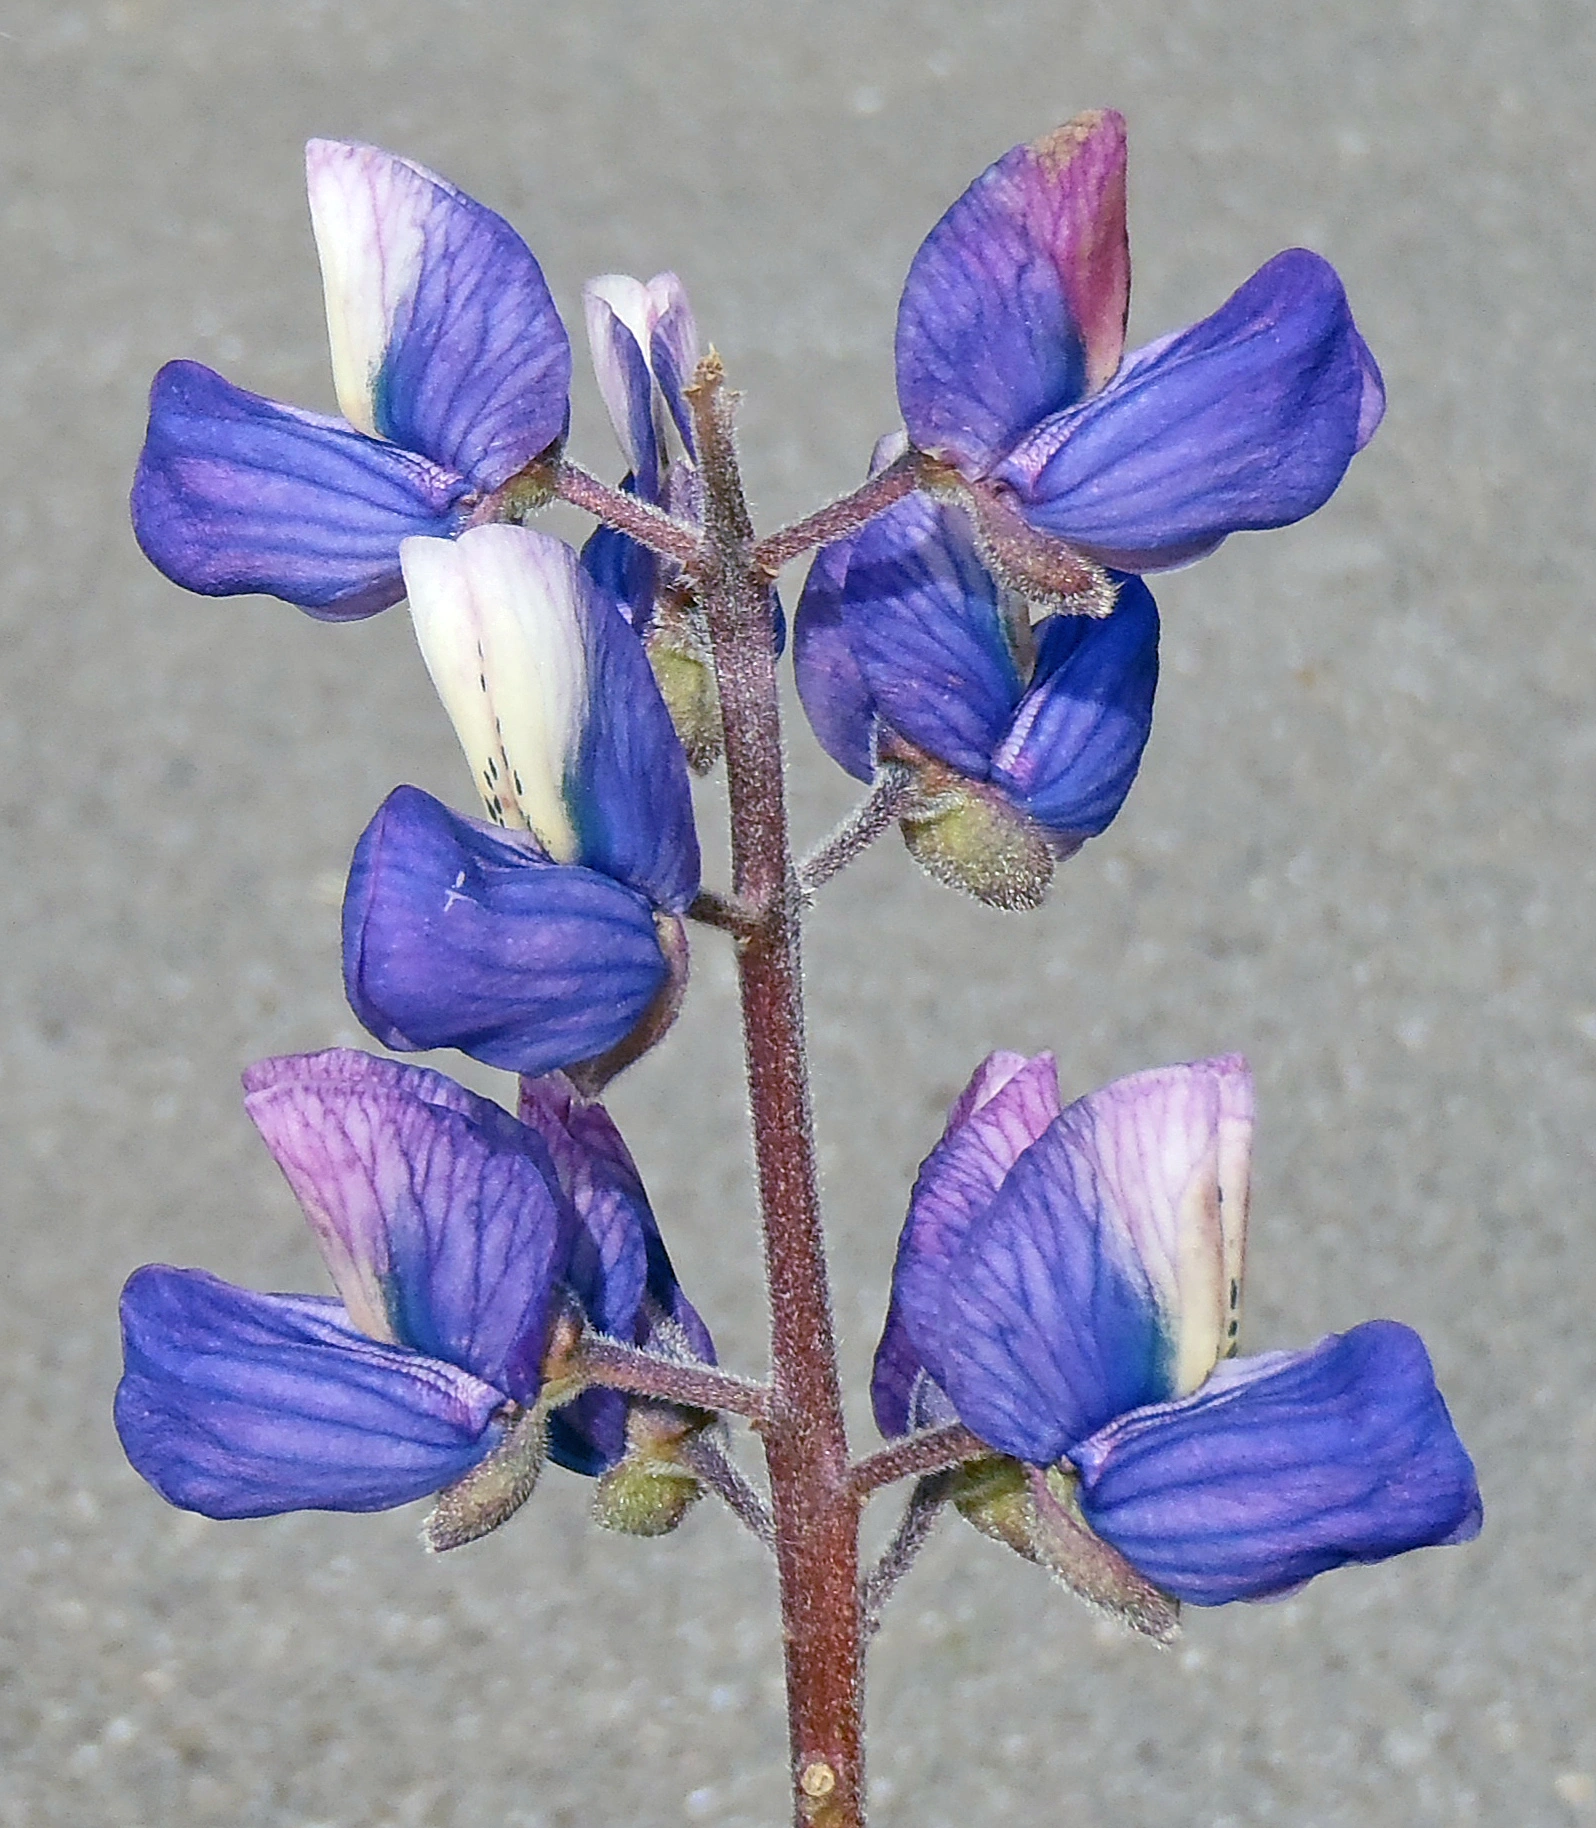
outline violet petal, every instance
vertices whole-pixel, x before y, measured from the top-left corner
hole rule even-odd
[[[410,534],[449,536],[464,523],[465,481],[425,459],[356,431],[341,420],[301,411],[241,390],[198,363],[172,361],[159,372],[152,386],[149,427],[130,498],[134,530],[145,555],[174,582],[205,595],[227,595],[259,591],[285,599],[322,620],[349,620],[371,615],[403,597],[397,547]]]
[[[501,1436],[492,1416],[504,1405],[504,1393],[451,1365],[371,1340],[350,1326],[339,1303],[328,1299],[258,1294],[234,1287],[204,1272],[149,1266],[131,1276],[121,1301],[126,1369],[116,1394],[115,1423],[131,1464],[171,1503],[216,1518],[257,1517],[301,1509],[371,1511],[391,1508],[444,1488],[485,1457]]]
[[[1280,1594],[1335,1566],[1376,1561],[1413,1548],[1471,1540],[1481,1527],[1482,1509],[1473,1467],[1453,1426],[1419,1335],[1395,1322],[1373,1320],[1307,1351],[1226,1365],[1204,1389],[1181,1402],[1143,1409],[1121,1417],[1071,1453],[1082,1473],[1080,1505],[1091,1526],[1164,1591],[1199,1606]]]
[[[401,787],[388,797],[357,845],[343,906],[345,991],[359,1019],[384,1045],[406,1052],[450,1045],[490,1065],[535,1075],[601,1055],[631,1032],[666,978],[651,907],[642,896],[594,870],[548,863],[530,846],[484,824],[461,818],[415,788]]]
[[[1105,384],[1119,364],[1129,295],[1129,260],[1125,229],[1125,122],[1114,112],[1082,116],[1036,142],[1015,148],[983,173],[940,219],[914,257],[899,306],[896,352],[899,401],[912,442],[973,476],[983,474],[1031,428]]]

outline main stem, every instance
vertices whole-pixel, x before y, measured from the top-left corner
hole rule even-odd
[[[735,454],[731,405],[717,357],[709,356],[690,390],[705,490],[705,546],[696,577],[710,625],[725,731],[735,898],[754,913],[738,951],[747,1071],[771,1317],[772,1407],[762,1430],[771,1486],[784,1637],[795,1818],[798,1828],[861,1828],[863,1820],[862,1648],[858,1558],[859,1498],[850,1482],[820,1213],[802,1011],[798,893],[788,834],[768,573],[758,566]]]

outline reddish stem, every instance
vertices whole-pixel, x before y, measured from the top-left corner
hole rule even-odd
[[[690,393],[705,484],[706,542],[698,579],[710,626],[725,726],[735,899],[756,916],[738,951],[748,1082],[771,1314],[772,1406],[762,1431],[771,1485],[784,1631],[795,1817],[801,1828],[862,1828],[862,1646],[857,1537],[860,1503],[850,1483],[822,1234],[803,1029],[796,882],[788,839],[768,571],[756,558],[732,437],[732,403],[716,356],[702,362]]]
[[[920,453],[910,451],[858,488],[803,519],[760,540],[754,550],[754,564],[771,578],[789,561],[816,546],[830,543],[855,531],[919,486]]]

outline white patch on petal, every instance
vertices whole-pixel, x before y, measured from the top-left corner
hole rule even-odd
[[[561,541],[525,528],[496,524],[469,530],[455,541],[416,537],[401,542],[400,554],[413,622],[428,671],[452,720],[490,818],[508,828],[530,830],[550,857],[559,862],[577,861],[581,846],[564,787],[579,754],[587,713],[586,588],[575,553]]]
[[[627,275],[611,274],[592,279],[583,286],[583,303],[591,352],[599,388],[617,437],[631,468],[639,469],[643,455],[634,448],[631,425],[631,400],[624,368],[616,353],[616,334],[629,334],[641,355],[645,369],[651,376],[650,351],[653,329],[659,313],[648,287]]]
[[[1250,1073],[1239,1055],[1135,1074],[1079,1101],[1067,1115],[1095,1161],[1108,1214],[1151,1285],[1172,1351],[1172,1396],[1186,1396],[1204,1385],[1218,1363],[1236,1350],[1240,1313],[1253,1107]]]
[[[315,139],[306,147],[307,181],[312,222],[322,273],[334,379],[340,410],[352,424],[370,435],[377,436],[376,387],[399,312],[416,291],[424,253],[426,220],[451,193],[451,188],[420,167],[371,146]]]

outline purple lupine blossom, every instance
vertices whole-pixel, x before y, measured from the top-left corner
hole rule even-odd
[[[626,1149],[599,1106],[563,1115],[556,1096],[539,1124],[525,1124],[439,1074],[343,1049],[264,1061],[245,1074],[246,1106],[304,1209],[338,1296],[257,1295],[201,1271],[148,1265],[130,1278],[121,1304],[127,1366],[116,1397],[116,1423],[130,1462],[171,1503],[221,1519],[307,1509],[386,1510],[453,1485],[495,1451],[542,1391],[552,1323],[573,1298],[593,1329],[647,1343],[669,1315],[678,1353],[713,1358],[709,1336],[680,1293]],[[604,1471],[622,1452],[625,1399],[615,1395],[596,1432],[577,1420],[550,1444],[555,1457],[583,1472]]]
[[[680,993],[687,953],[682,917],[698,891],[700,867],[685,757],[637,635],[564,543],[528,529],[499,525],[471,529],[455,541],[412,539],[402,549],[404,576],[424,657],[457,731],[492,823],[463,819],[414,787],[392,792],[356,846],[343,910],[345,982],[355,1012],[379,1041],[402,1051],[452,1045],[489,1064],[535,1075],[597,1058],[626,1040],[653,1010]]]
[[[1275,256],[1208,318],[1124,357],[1130,272],[1125,220],[1125,128],[1121,115],[1108,111],[1083,116],[996,161],[945,213],[917,252],[902,293],[896,335],[897,395],[913,445],[951,467],[982,502],[1016,511],[1029,526],[1108,566],[1138,573],[1191,561],[1237,530],[1288,525],[1321,507],[1379,423],[1385,401],[1378,369],[1355,327],[1340,280],[1323,258],[1299,248]]]
[[[911,495],[848,539],[821,551],[810,571],[794,622],[794,663],[800,699],[823,748],[851,775],[869,782],[885,760],[907,763],[914,783],[902,814],[909,847],[932,872],[1003,906],[1035,906],[1054,866],[1108,826],[1131,789],[1150,730],[1157,673],[1158,615],[1150,593],[1136,577],[1119,578],[1116,607],[1105,619],[1055,613],[1033,626],[1023,607],[1006,614],[1003,593],[981,561],[964,510]]]
[[[1419,1336],[1394,1321],[1371,1321],[1304,1351],[1236,1359],[1253,1098],[1245,1062],[1234,1056],[1136,1074],[1061,1109],[1053,1058],[995,1054],[980,1068],[920,1171],[902,1236],[872,1391],[878,1423],[889,1436],[956,1418],[1003,1456],[1067,1474],[1082,1521],[1165,1594],[1204,1605],[1281,1593],[1330,1568],[1475,1536],[1482,1516],[1473,1467],[1454,1430]]]
[[[340,621],[374,614],[402,597],[399,543],[409,535],[453,536],[469,523],[485,499],[565,434],[571,366],[569,342],[536,260],[509,224],[435,174],[372,146],[316,140],[305,155],[311,212],[322,270],[340,418],[303,411],[241,390],[198,363],[178,360],[161,369],[152,388],[149,428],[132,493],[134,531],[148,557],[175,582],[209,596],[259,591],[281,597],[319,618]]]

